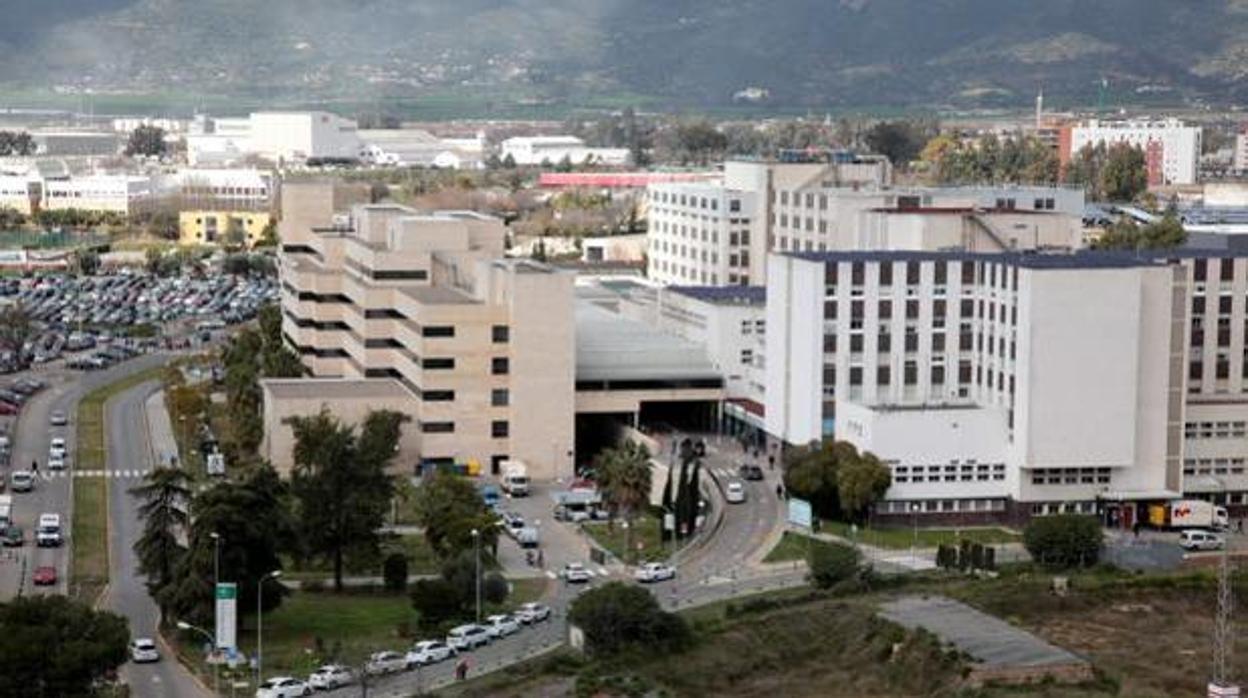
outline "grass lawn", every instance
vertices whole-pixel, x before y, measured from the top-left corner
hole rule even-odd
[[[108,581],[108,494],[109,478],[74,478],[71,547],[71,577],[69,585],[70,596],[92,604],[98,599]],[[163,367],[156,367],[130,376],[99,388],[83,397],[78,404],[76,444],[76,470],[100,470],[106,468],[106,446],[104,424],[105,403],[112,397],[147,381],[159,379],[163,372]]]
[[[961,539],[966,539],[986,545],[996,545],[1021,541],[1021,534],[1007,529],[995,527],[956,528],[918,528],[918,548],[933,548],[943,544],[957,545]],[[859,527],[857,533],[851,533],[850,524],[837,521],[821,520],[821,531],[865,544],[887,549],[910,549],[915,541],[914,529],[905,527],[871,528]]]
[[[382,573],[382,560],[394,551],[407,555],[409,566],[409,575],[438,574],[442,568],[440,562],[422,534],[413,534],[389,537],[382,541],[382,554],[375,566],[364,568],[347,568],[346,576],[371,576],[380,577]],[[287,560],[287,578],[302,580],[332,580],[332,565],[327,561],[318,559],[306,563],[301,567],[295,567],[293,561]]]
[[[659,518],[648,513],[635,518],[632,525],[632,549],[626,558],[627,533],[621,521],[616,521],[613,529],[607,522],[586,522],[583,529],[593,538],[596,543],[610,552],[617,558],[628,563],[666,559],[668,555],[661,541]],[[640,542],[641,548],[637,550]]]
[[[789,562],[799,560],[806,560],[810,545],[827,545],[827,543],[801,534],[790,532],[785,532],[780,540],[764,559],[765,563]]]

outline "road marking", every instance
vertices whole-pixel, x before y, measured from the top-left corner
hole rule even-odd
[[[552,570],[547,570],[546,572],[546,576],[551,579],[557,579],[557,574]]]

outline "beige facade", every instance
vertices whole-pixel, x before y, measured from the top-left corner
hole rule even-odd
[[[502,260],[505,231],[499,220],[469,212],[421,212],[395,205],[355,205],[340,213],[332,184],[286,184],[280,225],[283,333],[315,377],[307,382],[323,387],[324,401],[341,414],[363,413],[373,401],[343,389],[344,381],[384,382],[406,394],[405,412],[412,418],[397,469],[409,473],[418,462],[477,463],[488,472],[506,459],[524,459],[537,480],[571,476],[574,423],[575,332],[571,275],[528,260]],[[266,383],[266,433],[265,454],[280,469],[289,468],[291,455],[281,418],[291,413],[282,394]]]

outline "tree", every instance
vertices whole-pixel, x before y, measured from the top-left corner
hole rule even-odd
[[[684,619],[680,616],[663,611],[654,597],[646,588],[615,581],[586,591],[576,598],[569,611],[568,620],[584,632],[586,652],[598,656],[611,656],[628,649],[657,653],[678,651],[687,647],[691,640],[691,633]]]
[[[85,604],[56,594],[18,597],[0,606],[0,695],[16,698],[40,698],[55,696],[88,696],[94,694],[97,684],[127,660],[127,647],[130,637],[127,621],[111,611],[98,611]]]
[[[632,525],[636,511],[645,506],[650,497],[652,472],[649,462],[650,454],[645,447],[631,440],[625,440],[620,446],[603,451],[597,459],[596,468],[597,483],[613,517],[621,514],[628,525],[625,534],[626,556],[632,556]]]
[[[863,453],[858,457],[842,462],[837,472],[837,487],[840,505],[843,512],[852,519],[859,521],[863,520],[870,506],[882,498],[892,483],[890,470],[877,457],[870,453]]]
[[[920,130],[915,123],[901,121],[881,121],[873,125],[867,132],[865,136],[866,145],[874,152],[886,156],[895,166],[904,167],[918,156],[925,141],[921,136]]]
[[[439,471],[422,483],[416,496],[415,507],[420,525],[424,528],[426,538],[430,546],[441,559],[446,560],[464,551],[472,550],[474,543],[471,531],[476,530],[481,538],[480,544],[483,550],[492,550],[496,548],[498,537],[497,517],[487,509],[478,491],[471,481],[449,472]]]
[[[414,608],[419,615],[419,623],[426,628],[433,628],[458,617],[461,612],[461,600],[459,592],[447,581],[441,578],[417,580],[413,586],[410,596]]]
[[[1097,563],[1103,540],[1103,532],[1097,517],[1081,515],[1064,514],[1035,518],[1024,528],[1023,543],[1033,560],[1045,566],[1056,569],[1091,566]]]
[[[1126,143],[1117,143],[1108,147],[1104,166],[1101,175],[1101,187],[1104,197],[1111,201],[1132,201],[1141,193],[1147,189],[1148,183],[1147,167],[1144,153],[1140,148]]]
[[[856,548],[836,543],[821,542],[810,547],[808,557],[808,574],[813,585],[818,588],[826,589],[857,577],[860,572],[860,555]]]
[[[81,276],[92,276],[97,272],[100,266],[100,255],[92,248],[83,247],[76,250],[72,258],[72,270],[74,274]]]
[[[387,556],[383,563],[383,582],[386,589],[395,592],[401,592],[407,589],[409,570],[408,558],[404,554],[395,552]]]
[[[30,156],[36,153],[37,147],[31,135],[27,132],[0,131],[0,156]]]
[[[1160,250],[1171,249],[1181,246],[1186,242],[1187,234],[1174,209],[1170,209],[1160,218],[1143,226],[1137,225],[1133,219],[1125,217],[1109,226],[1092,244],[1093,249],[1108,250]]]
[[[277,229],[277,224],[276,220],[270,220],[265,226],[255,244],[256,247],[263,248],[272,248],[277,247],[280,242]]]
[[[159,127],[147,125],[141,125],[131,132],[125,150],[126,156],[162,156],[166,154],[167,148],[165,140],[165,131]]]
[[[131,489],[131,493],[142,501],[137,510],[143,525],[143,532],[133,545],[139,562],[139,571],[145,576],[148,590],[154,598],[161,599],[163,589],[175,581],[175,572],[187,552],[181,541],[189,529],[190,520],[187,513],[191,496],[190,478],[181,467],[158,467],[149,473],[143,484]]]
[[[332,417],[326,408],[316,415],[290,419],[295,441],[291,488],[298,505],[298,520],[303,544],[307,552],[326,557],[333,565],[335,591],[341,591],[346,554],[375,555],[380,551],[380,530],[393,496],[393,485],[386,468],[396,452],[402,415],[391,411],[370,412],[363,421],[361,437],[357,440],[353,429]]]
[[[19,301],[0,309],[0,350],[11,353],[18,365],[24,367],[28,362],[28,356],[25,346],[35,333],[35,327],[31,318]]]

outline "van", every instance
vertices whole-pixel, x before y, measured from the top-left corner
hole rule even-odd
[[[45,513],[40,515],[38,522],[38,526],[36,535],[38,547],[55,547],[60,546],[62,542],[61,525],[61,518],[59,514],[51,513]]]
[[[487,629],[482,626],[474,624],[468,624],[453,628],[447,635],[446,643],[457,650],[461,651],[470,650],[476,647],[489,644],[491,638]]]
[[[1181,532],[1179,544],[1185,550],[1191,551],[1212,550],[1218,550],[1223,548],[1224,544],[1223,538],[1218,534],[1201,530],[1185,530]]]

